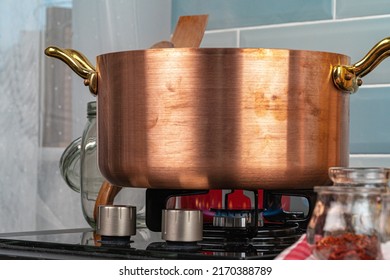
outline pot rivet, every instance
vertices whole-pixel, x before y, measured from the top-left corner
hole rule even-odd
[[[357,79],[357,85],[360,86],[364,83],[363,82],[361,79]]]
[[[349,73],[345,74],[345,80],[350,80],[354,77],[350,74]]]

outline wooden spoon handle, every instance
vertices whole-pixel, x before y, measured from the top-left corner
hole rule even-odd
[[[94,212],[94,217],[95,221],[97,221],[98,211],[98,207],[101,205],[112,205],[117,194],[121,191],[122,187],[119,187],[111,184],[107,181],[104,181],[102,184],[100,189],[95,203]]]
[[[192,15],[190,16],[180,16],[171,39],[171,41],[161,41],[154,44],[150,48],[154,49],[155,48],[198,48],[200,45],[204,35],[207,25],[208,19],[208,15]]]
[[[208,20],[208,15],[191,15],[187,16],[180,16],[179,18],[173,34],[171,40],[175,48],[198,48],[200,45],[204,35],[207,26]]]

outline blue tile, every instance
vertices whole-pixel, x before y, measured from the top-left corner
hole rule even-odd
[[[330,19],[332,18],[332,0],[318,0],[314,1],[308,0],[280,0],[276,1],[262,0],[193,0],[172,0],[172,27],[176,25],[177,20],[180,15],[199,14],[209,14],[208,30],[215,29],[221,29],[282,23]]]
[[[252,47],[275,48],[297,49],[321,51],[335,52],[347,55],[351,57],[351,63],[355,63],[361,59],[373,46],[383,38],[390,37],[390,18],[359,19],[344,21],[329,21],[317,23],[270,27],[261,27],[257,29],[243,29],[240,33],[240,47]],[[375,70],[363,79],[365,84],[390,83],[390,58],[380,64]]]
[[[390,2],[387,0],[336,0],[336,18],[345,18],[363,16],[377,15],[381,15],[390,14]]]
[[[359,92],[351,96],[350,101],[350,150],[351,154],[390,154],[390,87],[372,88],[366,88],[362,87]]]
[[[351,155],[350,156],[350,166],[353,167],[390,167],[390,155],[388,154],[353,154]]]

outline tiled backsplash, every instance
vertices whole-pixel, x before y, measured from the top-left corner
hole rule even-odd
[[[386,37],[390,37],[390,2],[383,0],[320,0],[316,1],[306,0],[280,0],[276,1],[258,0],[173,0],[172,21],[173,27],[180,15],[191,14],[209,14],[209,24],[201,47],[252,47],[298,49],[335,52],[351,56],[351,63],[358,62],[377,42]],[[364,84],[357,93],[351,96],[350,144],[351,156],[351,166],[390,166],[390,123],[390,59],[386,59],[375,70],[363,79]]]
[[[388,0],[371,0],[367,1],[363,0],[336,0],[334,5],[335,9],[335,17],[339,19],[343,18],[360,17],[376,15],[386,15],[390,14],[390,4]],[[328,2],[333,2],[332,0]]]
[[[173,0],[173,13],[172,22],[175,23],[180,15],[187,14],[210,14],[208,29],[211,30],[217,29],[236,28],[294,22],[300,22],[317,20],[332,19],[332,1],[326,0],[278,0],[276,1],[262,0]]]

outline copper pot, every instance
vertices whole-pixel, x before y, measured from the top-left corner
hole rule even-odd
[[[355,92],[361,83],[360,78],[367,74],[383,59],[390,54],[390,37],[379,42],[360,62],[350,66],[349,56],[334,53],[298,50],[247,48],[187,48],[151,49],[102,54],[98,56],[96,70],[84,56],[75,50],[50,47],[46,49],[46,54],[63,60],[78,74],[85,79],[85,83],[97,97],[98,149],[99,168],[104,177],[112,184],[127,187],[178,189],[226,189],[230,188],[257,189],[304,189],[329,183],[328,168],[334,166],[348,166],[349,152],[349,93]]]

